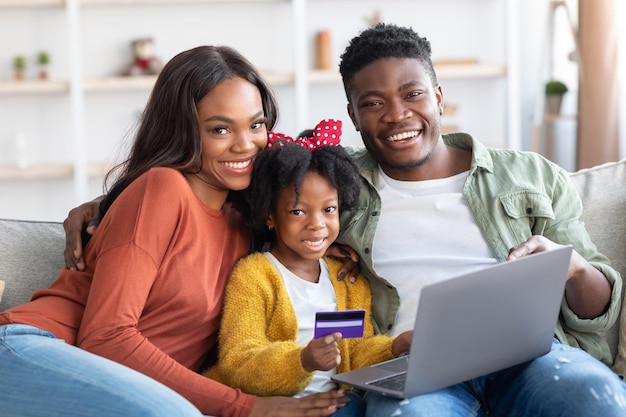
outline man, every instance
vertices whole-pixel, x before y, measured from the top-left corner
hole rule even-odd
[[[368,416],[467,416],[471,415],[522,416],[617,416],[626,413],[626,386],[603,362],[612,363],[608,347],[596,333],[611,326],[619,316],[622,279],[596,249],[579,218],[582,210],[580,200],[565,171],[536,154],[502,150],[488,150],[469,135],[461,133],[441,136],[440,121],[444,108],[443,92],[432,66],[430,42],[408,28],[380,24],[353,38],[341,58],[340,69],[348,102],[348,112],[367,149],[352,150],[366,183],[361,192],[359,210],[342,214],[342,232],[338,242],[348,245],[360,253],[360,269],[371,281],[376,320],[380,331],[396,335],[413,327],[418,289],[425,283],[463,273],[492,263],[504,261],[567,244],[574,245],[556,336],[551,352],[533,361],[406,401],[401,401],[371,393],[366,394]]]

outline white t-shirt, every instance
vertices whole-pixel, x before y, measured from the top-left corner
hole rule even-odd
[[[272,262],[279,272],[290,298],[295,311],[298,327],[297,343],[305,347],[314,337],[315,313],[322,311],[335,311],[337,307],[335,294],[327,264],[324,260],[320,259],[320,276],[317,283],[308,282],[294,274],[288,269],[274,256],[269,252],[265,252],[265,256]],[[316,371],[310,384],[301,392],[293,397],[302,397],[313,393],[329,391],[336,388],[336,384],[330,380],[331,376],[335,374],[336,369],[328,371]]]
[[[400,307],[392,335],[398,335],[404,331],[413,329],[419,295],[422,285],[469,272],[497,262],[481,233],[462,195],[462,191],[468,171],[448,178],[423,181],[400,181],[390,178],[380,170],[379,191],[382,202],[381,214],[373,244],[373,256],[374,268],[379,275],[387,279],[399,291]]]

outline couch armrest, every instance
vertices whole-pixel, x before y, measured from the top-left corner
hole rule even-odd
[[[39,289],[48,287],[56,279],[64,265],[63,251],[65,246],[65,236],[62,223],[0,219],[0,279],[5,282],[4,294],[0,301],[0,312],[21,303],[28,301],[34,292]]]

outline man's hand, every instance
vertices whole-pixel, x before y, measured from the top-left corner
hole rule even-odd
[[[87,234],[92,235],[100,221],[99,210],[99,204],[103,197],[99,197],[94,200],[90,201],[70,210],[68,217],[64,220],[63,225],[65,233],[66,245],[64,253],[65,263],[68,269],[81,271],[85,269],[85,265],[83,255],[83,246],[82,231],[85,230]]]
[[[543,236],[539,235],[533,235],[528,239],[520,244],[510,248],[507,260],[512,260],[535,253],[545,251],[556,248],[563,245],[555,243]]]
[[[523,257],[529,255],[558,248],[564,246],[556,243],[541,235],[533,235],[524,242],[511,248],[508,255],[507,260],[511,260]],[[581,272],[585,270],[586,266],[590,266],[584,258],[574,250],[572,253],[568,270],[568,280],[573,278]]]
[[[317,417],[327,416],[332,414],[345,405],[349,401],[344,395],[342,390],[319,393],[300,398],[282,397],[257,397],[249,417],[304,417],[308,416]]]
[[[584,319],[593,319],[604,313],[610,304],[612,290],[611,285],[604,275],[583,258],[577,251],[573,250],[569,265],[565,293],[567,302],[572,311]],[[524,242],[510,249],[507,260],[511,260],[532,254],[556,248],[562,246],[540,235],[533,235]]]
[[[358,264],[359,256],[350,246],[333,243],[326,251],[326,256],[328,256],[339,260],[343,262],[343,265],[339,271],[338,279],[343,280],[347,275],[350,282],[354,283],[360,271]]]
[[[335,368],[341,363],[341,357],[337,342],[342,337],[341,333],[336,332],[313,340],[301,351],[301,359],[304,369],[309,372],[316,371],[316,370],[327,371]]]

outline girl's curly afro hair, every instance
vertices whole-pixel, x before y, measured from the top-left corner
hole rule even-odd
[[[251,183],[245,192],[246,206],[244,218],[257,234],[261,233],[266,229],[265,224],[268,215],[275,207],[279,194],[290,185],[295,188],[296,198],[299,197],[301,185],[305,174],[309,172],[314,172],[325,178],[338,191],[339,211],[353,208],[357,204],[361,181],[358,168],[352,159],[341,146],[328,145],[319,147],[311,151],[295,143],[285,141],[278,145],[264,150],[258,154],[255,160]]]

